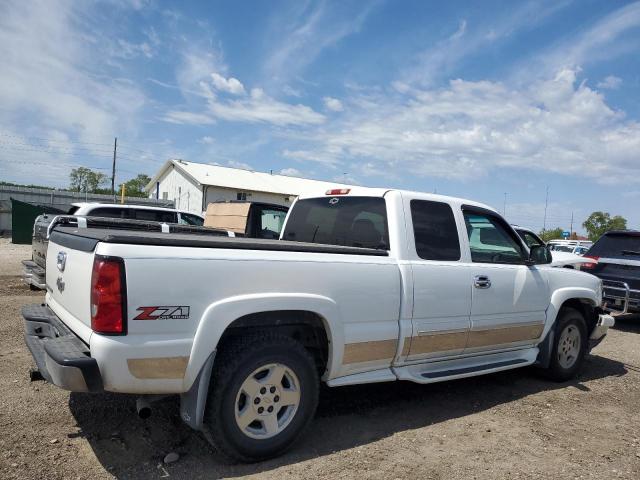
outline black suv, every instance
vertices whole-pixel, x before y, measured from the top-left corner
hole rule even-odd
[[[581,270],[594,274],[603,280],[603,299],[607,308],[622,313],[640,313],[640,231],[624,230],[606,232],[583,256],[595,259],[597,263],[589,263],[581,265]]]

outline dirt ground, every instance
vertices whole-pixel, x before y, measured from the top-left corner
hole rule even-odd
[[[15,246],[0,238],[0,478],[46,478],[197,478],[246,477],[257,478],[499,479],[532,478],[640,478],[640,317],[619,322],[602,344],[589,355],[583,372],[576,381],[558,385],[539,378],[531,370],[519,370],[445,383],[422,385],[400,382],[323,390],[317,415],[308,432],[290,453],[271,461],[249,465],[224,464],[200,434],[191,430],[179,420],[177,399],[171,398],[158,402],[150,420],[142,421],[136,416],[134,397],[112,394],[87,395],[67,392],[42,382],[29,383],[28,371],[33,362],[23,341],[21,305],[43,301],[43,295],[19,283],[20,260],[30,257],[30,246]],[[163,465],[162,458],[171,451],[181,455],[177,462]]]

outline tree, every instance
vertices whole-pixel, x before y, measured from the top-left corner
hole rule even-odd
[[[549,230],[544,230],[539,233],[540,238],[546,243],[554,239],[562,239],[563,237],[562,232],[563,234],[563,230],[561,227],[557,227],[557,228]]]
[[[97,193],[100,188],[99,187],[107,182],[107,176],[104,174],[99,172],[95,172],[88,168],[84,167],[73,168],[70,174],[70,191],[93,193]]]
[[[609,213],[607,212],[596,211],[591,213],[589,217],[584,221],[583,226],[588,234],[590,240],[595,241],[604,233],[611,230],[621,230],[627,228],[627,222],[625,218],[621,216],[617,216],[611,217]]]
[[[124,183],[125,187],[125,195],[133,197],[141,197],[146,198],[148,195],[144,189],[151,179],[148,175],[144,174],[138,174],[136,177]],[[122,191],[122,183],[119,187],[118,193]]]

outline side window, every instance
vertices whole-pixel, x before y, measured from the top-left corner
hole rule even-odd
[[[528,232],[524,231],[526,232],[523,232],[523,238],[528,247],[531,247],[535,245],[543,245],[542,241],[537,237]]]
[[[278,239],[287,213],[284,211],[265,208],[260,211],[260,224],[259,226],[260,230],[258,233],[259,238]]]
[[[202,226],[204,221],[200,216],[194,215],[186,213],[180,213],[180,224],[199,226]]]
[[[416,252],[419,257],[426,260],[455,261],[459,260],[461,255],[458,232],[453,212],[450,206],[446,203],[420,200],[411,200],[410,205],[415,238]]]
[[[153,221],[171,223],[177,223],[177,214],[174,212],[170,212],[154,210],[150,210],[142,209],[138,210],[132,209],[133,218],[138,219],[136,220]]]
[[[522,245],[517,241],[499,219],[489,214],[479,213],[471,211],[464,211],[464,217],[469,239],[472,261],[480,263],[521,264],[525,258]]]
[[[128,218],[128,213],[126,209],[115,207],[102,207],[90,211],[88,216],[100,217],[113,218],[119,218],[123,219]]]

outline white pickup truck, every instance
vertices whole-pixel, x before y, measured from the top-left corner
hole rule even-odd
[[[430,383],[538,364],[552,379],[564,381],[578,374],[586,353],[603,338],[614,319],[600,310],[603,289],[599,279],[584,272],[549,267],[549,250],[541,245],[529,250],[508,223],[492,208],[462,199],[404,191],[356,188],[327,191],[321,196],[299,198],[289,212],[280,240],[208,237],[202,235],[105,231],[100,229],[56,226],[51,233],[47,259],[46,304],[24,307],[25,338],[43,378],[70,391],[138,393],[140,412],[149,413],[144,401],[153,395],[180,394],[182,420],[202,433],[225,455],[244,462],[273,457],[289,448],[315,415],[320,381],[332,386],[401,380]]]

